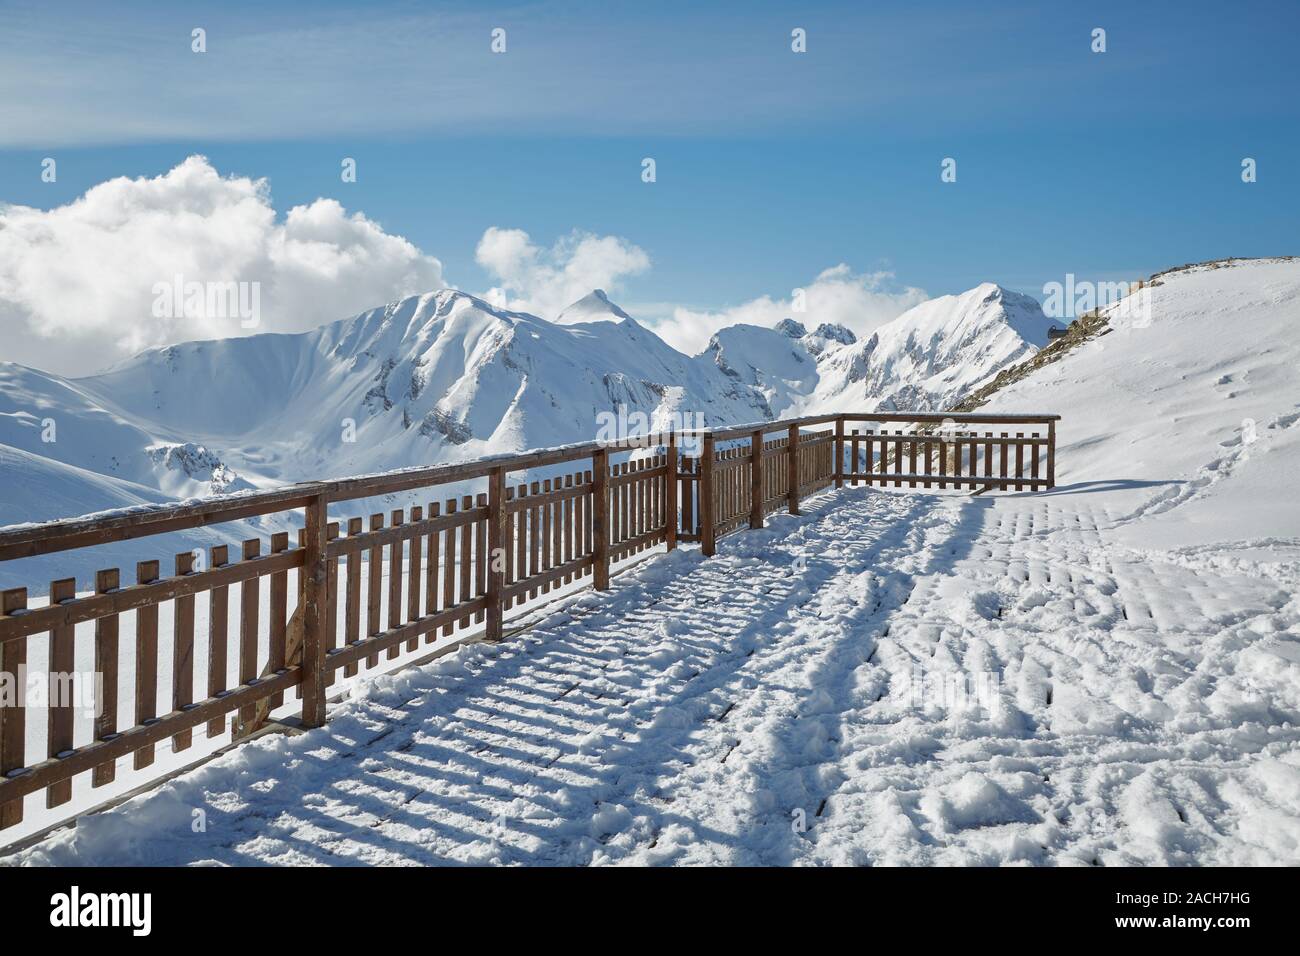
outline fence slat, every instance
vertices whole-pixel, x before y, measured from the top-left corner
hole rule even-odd
[[[399,538],[389,543],[388,554],[388,576],[387,625],[390,630],[402,626],[403,543]],[[394,509],[390,515],[391,527],[397,528],[404,523],[404,509]],[[386,660],[396,659],[401,654],[401,648],[394,644],[386,651]]]
[[[368,549],[367,566],[367,636],[372,637],[381,633],[383,628],[381,616],[382,586],[382,547],[376,544]],[[369,528],[371,532],[382,530],[384,521],[382,513],[375,513],[370,516]],[[365,668],[370,669],[378,666],[379,658],[377,653],[369,653],[365,659]]]
[[[575,503],[573,499],[566,498],[561,504],[563,536],[561,558],[561,563],[566,564],[573,559]],[[567,474],[564,477],[564,488],[567,490],[573,488],[575,475]],[[572,581],[573,575],[569,573],[562,578],[562,584],[567,585]]]
[[[443,605],[444,609],[451,609],[456,603],[456,528],[447,528],[444,533],[444,576]],[[445,507],[447,516],[457,513],[457,503],[454,499],[447,499]],[[453,633],[455,622],[450,620],[443,627],[442,634],[445,638]]]
[[[361,569],[361,554],[359,550],[350,552],[346,555],[344,567],[345,585],[344,637],[345,645],[353,644],[360,639]],[[363,520],[359,517],[353,517],[348,519],[347,530],[348,537],[352,537],[363,533]],[[358,666],[355,661],[345,666],[343,673],[344,678],[350,678],[358,674]]]
[[[699,463],[699,478],[697,484],[699,499],[699,514],[701,545],[701,550],[704,556],[713,556],[716,552],[716,508],[717,500],[714,480],[715,444],[712,434],[704,436]]]
[[[75,688],[75,625],[66,625],[52,629],[50,633],[49,672],[52,686],[56,681],[66,690],[58,700],[52,692],[48,714],[47,759],[55,759],[74,750],[74,710],[72,692]],[[72,795],[72,782],[70,778],[55,783],[46,789],[46,808],[53,808],[69,801]],[[76,583],[74,577],[53,581],[50,586],[50,601],[53,605],[76,597]]]
[[[1055,421],[1048,421],[1048,428],[1047,471],[1047,488],[1055,488],[1055,466],[1056,436],[1055,431],[1056,425]]]
[[[531,509],[522,508],[513,514],[516,529],[514,533],[516,555],[514,567],[515,581],[525,581],[529,574],[528,560],[530,551],[529,520]],[[516,498],[521,501],[527,497],[528,485],[520,482],[516,490]],[[525,594],[519,593],[513,597],[513,605],[521,604],[527,599]]]
[[[459,601],[463,603],[469,601],[472,595],[472,568],[473,522],[461,526],[459,569]],[[464,495],[461,500],[462,511],[468,511],[474,507],[474,498],[470,495]],[[468,614],[458,620],[457,625],[462,630],[469,626],[471,618]]]
[[[253,578],[241,583],[239,665],[238,675],[240,684],[246,684],[255,679],[258,673],[257,660],[260,599],[260,578]],[[241,558],[245,561],[260,557],[260,539],[251,539],[243,542]],[[255,708],[250,705],[240,710],[236,718],[241,728],[253,721]]]
[[[799,425],[790,425],[787,450],[788,460],[788,512],[793,515],[800,515],[799,500],[799,474],[798,463],[799,441]]]
[[[175,599],[173,610],[172,710],[177,711],[184,710],[194,703],[194,657],[195,595],[185,595]],[[195,553],[187,551],[175,555],[175,572],[178,576],[193,573]],[[192,745],[193,728],[185,728],[173,736],[173,750],[177,752],[185,750]]]
[[[584,485],[589,488],[584,505],[584,509],[589,515],[594,514],[594,506],[595,494],[592,469],[584,472]],[[583,531],[585,538],[584,554],[594,554],[594,529],[592,520],[589,518],[583,525]]]
[[[1023,490],[1024,485],[1022,480],[1024,472],[1024,446],[1020,444],[1016,444],[1015,449],[1015,462],[1016,476],[1017,480],[1015,486],[1016,491]],[[1024,438],[1024,432],[1016,432],[1016,439]]]
[[[666,547],[669,552],[676,549],[679,524],[679,456],[676,432],[669,432],[667,448],[667,471],[665,479],[664,500],[666,523]]]
[[[541,536],[539,572],[545,574],[554,564],[552,551],[553,545],[553,502],[545,501],[541,508]],[[545,479],[541,485],[541,494],[545,497],[552,489],[552,483],[550,479]],[[547,581],[540,589],[543,594],[550,590],[551,582]]]
[[[541,527],[542,520],[541,507],[536,505],[526,510],[529,516],[528,539],[528,554],[527,577],[533,577],[541,573],[541,543],[543,537]],[[541,482],[533,481],[530,486],[529,492],[530,496],[535,497],[542,493]],[[531,600],[537,596],[538,592],[537,587],[531,587],[527,593],[527,599]]]
[[[502,592],[506,578],[504,556],[508,552],[507,515],[503,507],[506,499],[505,474],[503,468],[495,468],[489,476],[487,546],[490,557],[486,590],[488,604],[486,618],[485,633],[487,641],[499,641],[503,635],[504,602]]]
[[[269,597],[268,652],[268,665],[273,674],[285,669],[286,661],[288,610],[288,571],[277,571],[270,575]],[[288,532],[278,532],[271,535],[270,550],[272,554],[285,553],[289,547]],[[274,710],[284,704],[284,693],[278,693],[270,698],[267,710]]]
[[[488,519],[484,517],[474,522],[474,576],[475,584],[472,596],[477,597],[486,595],[488,586],[487,543]],[[478,509],[486,509],[488,505],[488,497],[486,493],[479,493],[474,500]],[[475,623],[484,623],[486,610],[475,611],[474,619]]]
[[[339,598],[340,556],[327,554],[325,560],[326,594],[324,628],[323,633],[324,652],[327,654],[339,647]],[[331,521],[326,528],[326,543],[336,540],[340,537],[340,523]],[[325,687],[332,685],[336,678],[334,670],[328,669],[325,679]]]
[[[214,697],[226,690],[227,672],[228,608],[229,586],[220,586],[209,591],[209,629],[207,697]],[[222,545],[210,548],[209,568],[222,567],[228,563],[228,546]],[[209,738],[219,736],[224,730],[226,714],[212,719],[207,725],[206,734]]]
[[[619,542],[627,541],[632,535],[630,531],[632,516],[632,486],[625,482],[619,485],[619,530]],[[632,462],[625,462],[619,466],[619,475],[626,475],[632,468]]]
[[[428,534],[426,545],[426,559],[425,615],[430,616],[438,612],[440,580],[439,574],[440,563],[440,534],[435,531]],[[440,517],[440,503],[430,502],[428,512],[430,519]],[[436,629],[432,629],[425,633],[424,642],[428,644],[436,640]]]
[[[608,451],[602,448],[593,453],[593,517],[591,526],[593,538],[593,556],[594,560],[593,573],[595,590],[605,591],[609,589],[609,499],[608,482],[609,474]]]
[[[113,614],[95,620],[95,672],[103,679],[97,717],[94,721],[94,739],[98,741],[115,736],[117,732],[119,683],[119,615]],[[103,594],[117,589],[120,585],[120,573],[116,568],[97,571],[95,580],[96,593]],[[111,784],[115,778],[116,760],[109,760],[94,767],[92,773],[92,788]]]
[[[422,554],[422,537],[418,535],[410,539],[408,557],[407,588],[407,621],[414,621],[421,616]],[[411,522],[417,523],[423,520],[423,507],[418,505],[411,508]],[[414,635],[407,641],[406,650],[411,653],[419,648],[419,635]]]
[[[140,726],[152,722],[157,716],[158,668],[158,637],[159,607],[155,604],[137,609],[136,614],[135,657],[135,725]],[[138,562],[136,572],[136,581],[141,584],[151,583],[159,579],[160,565],[157,560]],[[153,744],[149,744],[134,752],[133,768],[137,770],[146,768],[154,762],[155,752]]]

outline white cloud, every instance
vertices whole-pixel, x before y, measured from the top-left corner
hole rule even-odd
[[[406,295],[431,291],[445,285],[440,261],[358,213],[349,214],[337,200],[321,198],[276,217],[266,180],[221,176],[204,157],[193,156],[165,174],[152,178],[117,178],[95,186],[74,202],[49,210],[0,205],[0,358],[70,375],[92,373],[146,348],[190,340],[313,328]],[[494,227],[486,229],[476,248],[476,260],[497,284],[482,297],[500,306],[553,319],[568,305],[601,287],[617,299],[623,280],[650,269],[649,254],[626,239],[577,231],[541,247],[524,230]],[[805,287],[803,313],[790,300],[763,296],[729,308],[702,311],[671,302],[632,311],[678,349],[697,354],[716,330],[736,322],[770,326],[790,315],[812,328],[823,322],[840,323],[863,335],[927,297],[921,290],[897,285],[889,272],[855,273],[844,263],[825,270]],[[176,315],[159,314],[160,287],[170,301],[176,278],[209,288],[230,283],[256,284],[259,324],[248,328],[240,314],[191,301],[187,289],[180,292],[183,307]]]
[[[645,272],[650,266],[649,256],[639,247],[619,237],[594,235],[577,231],[558,240],[549,248],[538,247],[524,230],[489,227],[476,247],[476,260],[499,284],[483,296],[496,305],[518,311],[524,311],[552,320],[567,306],[598,287],[614,294],[625,277]]]
[[[740,323],[771,327],[784,318],[792,317],[812,331],[820,323],[842,324],[861,337],[928,298],[920,288],[896,286],[892,272],[856,273],[843,263],[822,271],[804,290],[805,311],[796,311],[793,297],[778,299],[763,296],[733,307],[715,311],[699,311],[680,306],[674,308],[670,316],[652,324],[655,331],[673,346],[690,354],[701,352],[715,332],[727,326]]]
[[[441,263],[359,213],[350,214],[334,199],[321,199],[292,209],[278,222],[265,180],[221,176],[204,157],[193,156],[165,174],[154,178],[117,178],[95,186],[74,202],[47,211],[21,206],[0,206],[0,323],[4,346],[0,358],[70,374],[90,372],[148,347],[201,338],[220,338],[266,331],[299,331],[344,317],[398,297],[440,287],[443,283]],[[156,316],[157,284],[174,284],[177,275],[186,283],[256,283],[260,299],[260,325],[242,328],[239,316],[192,308],[175,317]]]

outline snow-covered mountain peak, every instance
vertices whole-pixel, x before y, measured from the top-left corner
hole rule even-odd
[[[1005,366],[1025,359],[1046,343],[1050,323],[1035,299],[985,282],[961,294],[941,296],[921,303],[879,328],[869,338],[839,345],[819,353],[820,379],[815,393],[805,407],[811,414],[851,408],[891,410],[936,411],[952,406],[981,382]]]
[[[790,338],[801,338],[807,334],[805,326],[791,318],[787,317],[778,322],[774,328],[778,332]]]
[[[849,329],[841,324],[827,323],[821,323],[811,335],[815,337],[845,344],[854,344],[857,340],[856,335]]]
[[[831,323],[822,323],[812,332],[802,336],[801,341],[806,349],[820,361],[823,355],[836,348],[856,343],[857,339],[854,333],[843,325]]]
[[[590,293],[566,307],[556,318],[557,324],[567,324],[597,321],[635,321],[628,313],[610,299],[603,289],[593,289]]]

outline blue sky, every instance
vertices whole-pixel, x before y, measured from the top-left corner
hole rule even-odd
[[[1293,172],[1300,161],[1300,5],[1293,3],[891,3],[537,3],[511,4],[320,3],[106,4],[0,4],[0,201],[49,209],[112,177],[160,175],[192,153],[204,153],[221,173],[268,179],[276,210],[331,196],[441,259],[447,281],[473,290],[492,284],[473,254],[487,227],[520,228],[544,245],[574,230],[622,237],[647,252],[653,267],[626,280],[620,299],[652,311],[664,302],[717,310],[761,295],[784,296],[836,262],[862,272],[885,270],[932,295],[960,291],[986,280],[1041,296],[1043,283],[1064,278],[1131,278],[1196,259],[1297,253],[1300,190]],[[58,183],[41,183],[40,160],[58,158]],[[207,29],[208,53],[190,52],[190,29]],[[1241,183],[1242,157],[1258,160],[1258,183]],[[358,182],[339,181],[343,156],[358,160]],[[507,53],[491,54],[489,31],[507,29]],[[958,182],[940,183],[940,161],[957,159]],[[790,52],[793,27],[807,29],[808,53]],[[658,182],[641,182],[641,159],[656,159]],[[1107,52],[1089,50],[1094,27],[1106,29]]]

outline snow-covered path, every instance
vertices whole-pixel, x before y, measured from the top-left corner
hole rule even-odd
[[[809,502],[805,517],[774,516],[768,530],[728,536],[708,562],[694,548],[663,556],[614,581],[612,595],[580,594],[531,629],[496,646],[475,645],[429,666],[375,681],[332,712],[328,728],[292,738],[264,738],[17,856],[30,863],[850,863],[1251,863],[1300,861],[1300,614],[1295,567],[1200,550],[1144,556],[1110,540],[1123,521],[1098,494],[934,496],[847,489]]]

